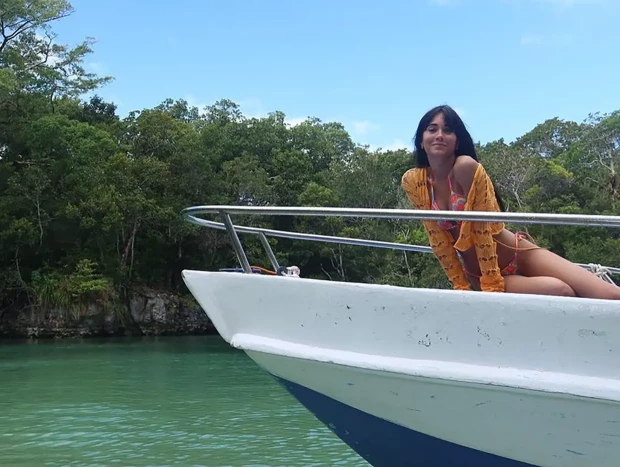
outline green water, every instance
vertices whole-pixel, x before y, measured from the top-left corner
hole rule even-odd
[[[368,466],[241,352],[231,349],[218,337],[184,337],[65,341],[41,341],[37,343],[0,343],[0,466],[214,466],[292,467],[301,466]]]

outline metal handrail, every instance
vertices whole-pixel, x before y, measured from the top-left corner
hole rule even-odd
[[[474,211],[452,211],[396,209],[352,208],[314,207],[261,206],[206,205],[186,208],[180,213],[185,217],[200,214],[219,214],[223,213],[232,214],[311,216],[332,217],[347,217],[420,220],[449,220],[495,222],[509,222],[516,223],[589,226],[608,227],[620,227],[620,216],[598,215],[535,213]]]
[[[268,236],[300,240],[318,241],[329,243],[345,244],[357,246],[367,246],[371,247],[428,253],[432,253],[432,248],[428,246],[406,244],[373,240],[357,239],[347,237],[329,236],[276,230],[254,227],[250,227],[235,225],[234,227],[237,232],[253,234],[262,234]],[[198,218],[190,215],[187,219],[192,223],[206,227],[218,229],[222,230],[226,230],[226,226],[222,223]]]
[[[430,246],[408,244],[334,236],[283,231],[263,228],[235,225],[231,227],[237,232],[259,235],[263,246],[266,251],[275,270],[279,267],[271,248],[266,241],[265,236],[277,237],[290,239],[314,241],[359,246],[363,246],[426,253],[434,252]],[[189,208],[184,211],[184,217],[191,223],[205,227],[223,230],[227,230],[227,224],[203,219],[190,214],[192,208]],[[612,274],[620,274],[620,268],[604,266],[607,271]],[[591,266],[586,264],[576,263],[579,266],[586,268]]]

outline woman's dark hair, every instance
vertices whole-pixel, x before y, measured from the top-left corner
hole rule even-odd
[[[478,161],[478,158],[473,140],[464,123],[460,117],[454,109],[447,105],[440,105],[429,110],[421,119],[418,125],[415,136],[414,143],[415,148],[413,154],[415,166],[419,168],[425,168],[430,166],[427,154],[422,147],[422,141],[424,132],[435,117],[439,112],[443,115],[446,126],[450,127],[454,131],[458,144],[458,148],[456,156],[466,155]],[[501,211],[505,211],[505,207],[495,183],[492,182],[494,188],[497,201]]]

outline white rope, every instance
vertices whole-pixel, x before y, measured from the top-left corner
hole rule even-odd
[[[587,268],[590,272],[612,284],[615,284],[611,277],[610,270],[606,267],[600,264],[592,263],[588,263]]]
[[[291,266],[289,267],[283,267],[279,268],[278,273],[280,275],[291,277],[300,277],[300,268],[296,266]]]

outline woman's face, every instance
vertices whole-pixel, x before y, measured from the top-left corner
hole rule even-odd
[[[457,139],[453,129],[445,124],[444,117],[440,111],[432,120],[424,131],[422,141],[422,146],[428,156],[429,160],[455,156],[457,144]]]

